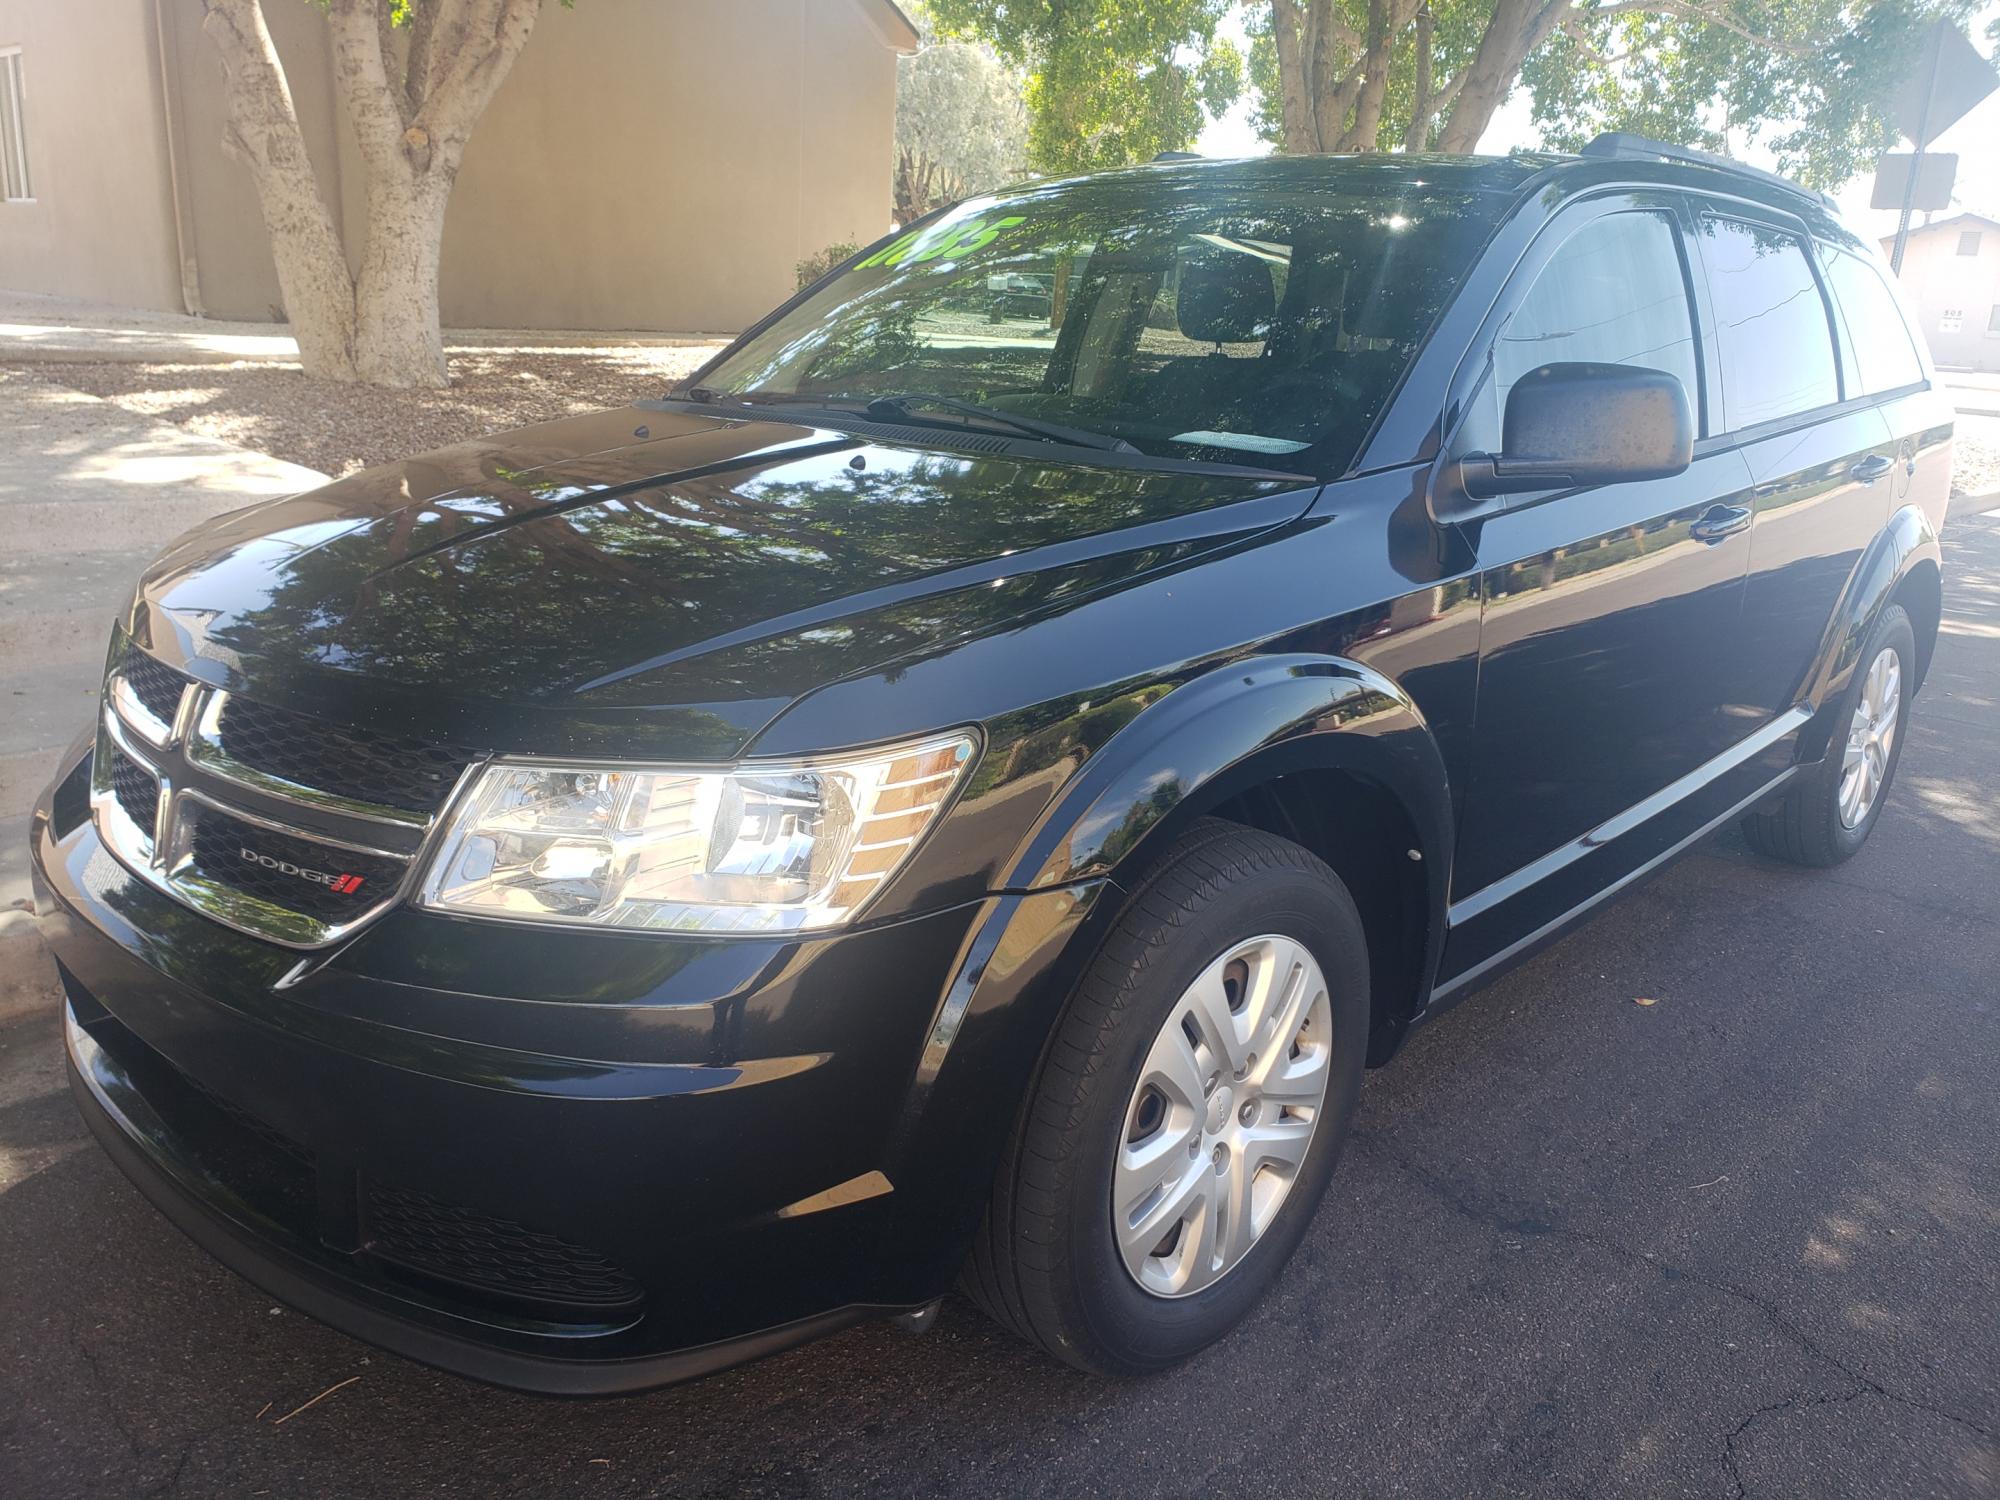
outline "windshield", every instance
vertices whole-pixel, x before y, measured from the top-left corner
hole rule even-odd
[[[969,201],[878,247],[703,373],[700,387],[751,400],[857,408],[892,397],[929,397],[876,408],[877,418],[1006,430],[1008,415],[1123,441],[1147,454],[1274,467],[1344,468],[1492,223],[1492,198],[1429,184],[1409,172],[1320,162],[1186,171],[1144,171],[1040,184]]]

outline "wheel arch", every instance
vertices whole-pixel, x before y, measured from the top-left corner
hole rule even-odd
[[[1892,596],[1892,602],[1902,605],[1911,618],[1916,636],[1917,658],[1914,689],[1921,686],[1927,675],[1933,656],[1942,618],[1942,580],[1940,562],[1927,556],[1919,556],[1906,569]]]
[[[1378,672],[1344,657],[1291,655],[1231,663],[1177,688],[1125,726],[1088,763],[1023,846],[1012,883],[1029,890],[1106,877],[1127,890],[1200,818],[1219,817],[1278,834],[1306,847],[1336,871],[1362,911],[1371,949],[1371,1065],[1388,1061],[1427,996],[1442,946],[1454,827],[1445,764],[1423,715],[1405,691]]]
[[[1917,686],[1928,671],[1941,611],[1941,548],[1935,525],[1922,509],[1912,503],[1896,510],[1862,555],[1829,622],[1805,696],[1819,709],[1800,737],[1801,758],[1812,762],[1824,753],[1833,730],[1832,709],[1850,680],[1866,642],[1890,604],[1902,604],[1911,614],[1918,638]]]

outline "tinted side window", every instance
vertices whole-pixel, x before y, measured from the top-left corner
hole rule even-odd
[[[1871,394],[1917,383],[1924,377],[1905,320],[1891,292],[1873,266],[1848,253],[1832,253],[1825,258],[1828,279],[1855,349],[1859,391]]]
[[[1787,232],[1735,220],[1704,218],[1700,224],[1699,242],[1718,328],[1723,396],[1730,429],[1740,429],[1834,403],[1841,398],[1826,307],[1800,240]]]
[[[1612,214],[1589,223],[1566,240],[1537,274],[1532,287],[1495,339],[1492,378],[1473,399],[1459,451],[1497,451],[1507,393],[1518,379],[1552,362],[1600,362],[1661,369],[1678,377],[1686,389],[1691,411],[1700,409],[1700,388],[1692,323],[1675,229],[1667,215],[1638,211]]]

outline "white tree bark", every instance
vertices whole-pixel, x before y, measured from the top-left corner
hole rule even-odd
[[[205,0],[204,29],[220,51],[227,82],[227,118],[223,143],[226,153],[245,164],[252,174],[274,255],[285,310],[307,372],[338,380],[354,380],[355,290],[339,238],[308,158],[290,91],[257,0]]]
[[[400,60],[392,44],[386,0],[327,0],[336,90],[358,141],[366,179],[367,228],[358,276],[351,276],[308,162],[282,70],[264,26],[259,0],[206,0],[206,27],[222,49],[230,81],[231,134],[264,143],[261,153],[244,153],[252,168],[307,373],[400,388],[444,386],[448,380],[439,323],[438,276],[446,211],[466,142],[532,32],[543,0],[430,0],[415,7],[409,46]],[[320,230],[302,227],[301,192],[317,207]],[[340,329],[338,357],[317,330],[323,325]],[[317,269],[314,277],[287,271],[288,262]],[[306,319],[316,325],[309,353]]]

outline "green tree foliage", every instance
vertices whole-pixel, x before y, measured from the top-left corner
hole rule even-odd
[[[1699,12],[1643,10],[1583,12],[1524,65],[1521,82],[1533,93],[1535,119],[1553,149],[1574,149],[1602,129],[1627,130],[1722,151],[1760,140],[1775,150],[1782,170],[1813,186],[1833,187],[1866,169],[1896,138],[1888,106],[1918,59],[1924,29],[1940,15],[1961,21],[1974,7],[1960,0],[1938,5],[1909,0],[1873,0],[1857,8],[1834,0],[1765,0],[1733,8],[1726,23]]]
[[[899,59],[895,134],[900,171],[933,177],[949,186],[945,198],[988,191],[1022,174],[1026,164],[1028,123],[1024,99],[1024,80],[984,44],[966,41],[930,41],[917,52]],[[899,215],[912,216],[936,205],[929,202],[898,203]]]
[[[1063,173],[1125,165],[1189,145],[1210,117],[1231,105],[1243,89],[1242,57],[1230,40],[1216,36],[1217,25],[1237,0],[930,0],[927,10],[942,33],[989,41],[1002,59],[1025,72],[1028,115],[1027,166],[1038,173]]]
[[[1887,102],[1916,61],[1922,29],[1939,15],[1961,20],[1976,8],[1972,0],[1250,0],[1249,82],[1257,103],[1255,122],[1264,137],[1287,150],[1472,149],[1513,87],[1527,87],[1547,145],[1571,150],[1602,130],[1620,129],[1723,151],[1761,140],[1774,150],[1783,169],[1816,186],[1846,181],[1894,139]]]

